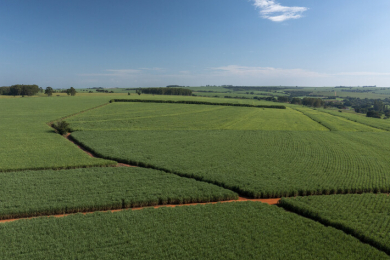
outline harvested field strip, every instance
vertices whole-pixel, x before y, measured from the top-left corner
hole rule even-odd
[[[226,200],[238,199],[238,195],[232,191],[207,183],[188,178],[184,178],[171,174],[154,170],[134,167],[104,168],[94,168],[54,171],[50,170],[40,171],[29,171],[6,173],[0,175],[0,219],[4,219],[83,212],[118,209],[159,205],[212,202]]]
[[[285,211],[280,208],[259,203],[243,202],[241,203],[221,203],[188,207],[165,208],[115,212],[97,213],[84,215],[78,214],[62,218],[38,218],[26,221],[22,220],[0,225],[0,236],[3,240],[0,244],[1,259],[45,259],[49,257],[53,259],[178,259],[390,259],[386,254],[338,230]]]
[[[380,192],[385,193],[390,191],[390,175],[388,170],[390,163],[390,149],[387,145],[390,141],[390,135],[386,132],[377,133],[369,132],[357,132],[352,135],[347,132],[329,132],[243,131],[193,131],[88,131],[74,132],[71,137],[101,157],[143,167],[152,168],[214,184],[235,191],[241,195],[253,198],[276,198],[288,196],[348,193]]]
[[[90,214],[98,212],[116,212],[126,210],[140,210],[149,208],[153,208],[155,209],[163,207],[173,207],[190,206],[201,205],[212,204],[221,203],[240,202],[244,202],[248,201],[266,203],[264,204],[273,205],[277,205],[280,200],[280,198],[274,199],[252,199],[241,197],[240,197],[236,200],[223,200],[216,202],[195,203],[175,204],[169,204],[153,206],[146,206],[140,207],[126,208],[109,210],[103,211],[98,210],[100,211],[81,212],[64,214],[50,215],[45,215],[45,216],[50,217],[64,217],[81,213],[85,215],[86,214]],[[0,220],[0,223],[4,223],[13,222],[19,220],[23,220],[36,218],[43,217],[43,216],[38,216],[34,217],[20,218],[6,219]]]
[[[359,195],[355,194],[324,196],[286,198],[282,198],[279,205],[287,210],[294,212],[298,214],[317,221],[325,225],[334,227],[345,232],[345,233],[350,234],[364,242],[369,244],[385,252],[390,255],[390,196],[387,194],[375,194],[368,193]]]

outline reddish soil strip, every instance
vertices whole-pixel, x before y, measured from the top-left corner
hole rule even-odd
[[[266,203],[270,205],[274,205],[277,204],[280,199],[279,198],[273,199],[250,199],[242,197],[238,197],[240,198],[237,200],[232,200],[215,202],[199,203],[177,204],[158,205],[154,206],[139,207],[131,208],[119,209],[115,210],[101,211],[99,212],[109,212],[107,211],[116,212],[126,210],[141,210],[146,208],[150,208],[173,207],[185,206],[204,205],[208,204],[225,203],[238,202],[249,201],[253,201],[257,202]],[[12,222],[23,219],[31,219],[35,218],[44,217],[45,216],[38,216],[40,217],[19,218],[12,219],[0,220],[0,224],[3,223]],[[63,217],[76,214],[78,213],[71,213],[69,214],[62,214],[46,216],[49,217]],[[79,212],[85,215],[95,213],[93,212]],[[96,211],[94,212],[98,212],[100,211]]]

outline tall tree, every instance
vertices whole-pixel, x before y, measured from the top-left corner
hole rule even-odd
[[[49,95],[47,96],[52,96],[53,92],[53,90],[49,85],[45,90],[45,94]]]

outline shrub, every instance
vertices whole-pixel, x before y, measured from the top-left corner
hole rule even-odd
[[[64,135],[68,133],[69,131],[70,133],[69,123],[68,123],[65,121],[61,121],[57,122],[57,124],[54,124],[53,122],[52,126],[55,130],[56,129],[59,134]]]

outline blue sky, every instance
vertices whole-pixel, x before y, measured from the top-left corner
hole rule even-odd
[[[82,87],[158,87],[173,84],[191,86],[228,84],[262,86],[271,85],[308,86],[365,85],[390,86],[390,0],[359,1],[345,0],[341,1],[287,0],[119,0],[112,1],[92,0],[64,0],[60,1],[44,0],[2,0],[0,4],[0,86],[19,84],[37,84],[43,87],[51,86],[55,88]]]

